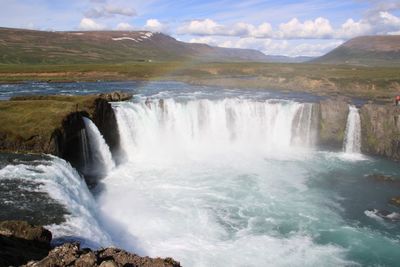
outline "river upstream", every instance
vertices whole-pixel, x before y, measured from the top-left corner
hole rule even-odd
[[[90,247],[115,245],[142,255],[172,257],[186,266],[397,266],[400,261],[400,244],[399,209],[388,204],[390,197],[399,195],[400,181],[382,182],[370,177],[373,173],[400,177],[398,163],[360,155],[360,124],[357,108],[351,105],[346,130],[346,136],[342,151],[328,151],[317,149],[316,143],[318,124],[314,119],[314,104],[319,98],[311,95],[282,93],[258,90],[226,90],[222,88],[206,88],[171,82],[133,83],[81,83],[0,85],[0,98],[5,99],[11,96],[32,92],[40,94],[54,93],[75,94],[121,90],[136,94],[132,101],[113,103],[121,139],[120,158],[113,158],[99,131],[88,118],[85,122],[90,146],[98,158],[96,170],[101,170],[104,178],[90,191],[78,173],[64,160],[51,156],[31,156],[1,155],[0,183],[3,189],[0,195],[1,219],[14,218],[31,219],[41,222],[53,222],[49,226],[57,240],[78,240]],[[387,219],[378,216],[377,210],[392,213]]]

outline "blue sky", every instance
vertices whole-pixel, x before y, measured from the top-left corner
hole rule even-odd
[[[180,40],[188,42],[201,42],[224,47],[251,48],[260,50],[267,54],[295,56],[303,55],[318,56],[334,48],[350,38],[362,35],[393,34],[400,34],[400,0],[392,1],[356,0],[332,1],[310,0],[296,1],[292,0],[276,1],[249,0],[245,1],[219,0],[215,1],[181,0],[172,1],[162,0],[71,0],[67,1],[51,0],[0,0],[0,26],[5,27],[25,28],[45,30],[147,30],[164,32]]]

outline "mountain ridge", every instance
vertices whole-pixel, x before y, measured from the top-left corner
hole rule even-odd
[[[181,42],[168,35],[146,31],[67,31],[57,32],[4,28],[0,28],[0,63],[7,64],[23,63],[34,64],[97,63],[117,63],[131,61],[174,60],[190,59],[203,61],[258,61],[263,62],[268,61],[268,57],[258,50],[214,47],[206,44],[194,44]]]
[[[324,55],[311,61],[312,63],[333,64],[353,65],[370,66],[400,66],[400,35],[379,35],[377,36],[361,36],[351,39]]]

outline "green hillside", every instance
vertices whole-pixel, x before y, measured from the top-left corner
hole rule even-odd
[[[51,32],[4,28],[0,28],[0,63],[7,64],[66,64],[115,63],[153,61],[178,61],[182,60],[217,61],[267,61],[268,57],[257,50],[243,49],[234,49],[214,47],[203,44],[193,44],[181,42],[169,36],[163,34],[144,31],[93,31],[71,32]]]
[[[325,55],[314,60],[312,62],[316,63],[329,64],[363,65],[364,66],[390,66],[395,67],[400,66],[400,36],[364,36],[352,39],[335,49]]]

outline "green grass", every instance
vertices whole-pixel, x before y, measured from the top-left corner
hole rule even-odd
[[[76,96],[72,97],[64,96],[45,96],[47,97],[25,98],[15,98],[19,100],[0,101],[0,133],[6,133],[9,139],[14,139],[18,138],[26,140],[36,135],[43,137],[47,137],[46,140],[50,140],[51,135],[55,129],[61,126],[62,120],[68,114],[75,111],[90,111],[93,107],[95,96]]]

